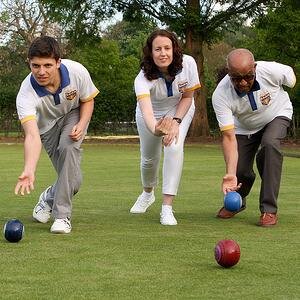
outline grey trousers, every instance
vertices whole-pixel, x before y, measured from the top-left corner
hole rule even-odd
[[[238,152],[239,156],[238,160],[237,173],[238,182],[243,183],[239,191],[243,199],[243,205],[246,206],[246,197],[250,192],[255,180],[256,175],[253,169],[254,160],[256,155],[256,165],[261,179],[261,183],[259,203],[259,208],[262,213],[277,213],[277,202],[279,191],[281,178],[283,157],[280,144],[281,140],[286,137],[287,129],[290,124],[290,120],[285,117],[277,117],[258,132],[252,135],[236,135],[238,146]]]
[[[52,209],[52,216],[55,218],[71,218],[72,208],[72,198],[78,191],[82,182],[82,176],[80,167],[81,157],[81,151],[80,146],[84,137],[78,141],[73,141],[69,136],[74,125],[78,123],[80,115],[79,108],[73,110],[57,121],[57,123],[46,133],[41,135],[41,139],[44,147],[57,173],[57,180],[52,185],[46,197],[46,201]]]

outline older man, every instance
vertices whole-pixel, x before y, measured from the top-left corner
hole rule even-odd
[[[283,90],[283,85],[293,87],[296,82],[296,77],[291,67],[275,62],[255,61],[253,54],[248,49],[235,49],[228,54],[227,61],[228,74],[221,80],[213,94],[212,100],[214,109],[223,137],[222,143],[224,158],[226,165],[226,173],[223,178],[222,187],[223,194],[233,190],[238,190],[243,200],[241,209],[237,212],[231,212],[222,207],[216,216],[225,219],[230,218],[246,208],[246,198],[254,184],[255,176],[253,169],[254,160],[256,155],[256,162],[261,181],[261,185],[259,201],[259,207],[261,214],[258,225],[265,226],[275,225],[277,221],[277,202],[281,178],[283,156],[280,150],[280,141],[286,137],[287,132],[293,112],[292,105],[287,92]]]

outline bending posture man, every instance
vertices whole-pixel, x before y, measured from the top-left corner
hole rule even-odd
[[[34,40],[29,48],[28,57],[31,72],[24,80],[17,96],[17,107],[18,115],[25,133],[24,152],[24,168],[22,173],[19,177],[15,189],[15,193],[23,195],[34,189],[35,173],[41,150],[42,144],[47,152],[57,173],[57,180],[42,193],[33,211],[33,218],[39,222],[44,223],[48,222],[52,214],[54,222],[50,230],[54,233],[71,233],[71,227],[72,197],[78,192],[82,179],[80,166],[81,154],[80,146],[84,138],[94,107],[94,98],[99,92],[93,83],[88,71],[82,65],[77,62],[61,58],[60,48],[57,41],[51,37],[43,36]]]
[[[246,197],[250,192],[255,179],[253,168],[255,156],[257,166],[261,180],[261,185],[259,201],[259,207],[261,214],[258,225],[265,226],[275,225],[277,221],[277,202],[281,178],[282,165],[283,157],[280,150],[280,141],[286,137],[287,132],[293,112],[292,105],[287,92],[283,90],[283,85],[294,87],[296,80],[295,75],[291,67],[275,62],[255,61],[252,53],[246,49],[234,49],[227,57],[228,74],[221,80],[213,94],[213,105],[219,125],[223,135],[223,150],[226,167],[226,173],[223,178],[222,187],[223,193],[237,189],[243,200],[242,206],[238,213],[246,208]],[[216,215],[220,218],[231,218],[238,212],[231,212],[222,207]]]

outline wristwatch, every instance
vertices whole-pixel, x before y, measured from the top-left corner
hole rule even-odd
[[[182,119],[177,117],[173,117],[173,121],[174,119],[179,125],[182,121]]]

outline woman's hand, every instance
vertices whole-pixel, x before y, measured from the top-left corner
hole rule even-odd
[[[159,119],[155,125],[154,135],[159,136],[164,136],[169,134],[172,128],[173,119],[172,118],[167,116],[168,117],[164,117],[160,119]]]
[[[177,143],[179,135],[179,127],[180,125],[176,120],[172,119],[172,125],[170,129],[168,134],[164,136],[163,141],[164,146],[170,146],[173,142],[175,139],[175,144]]]

